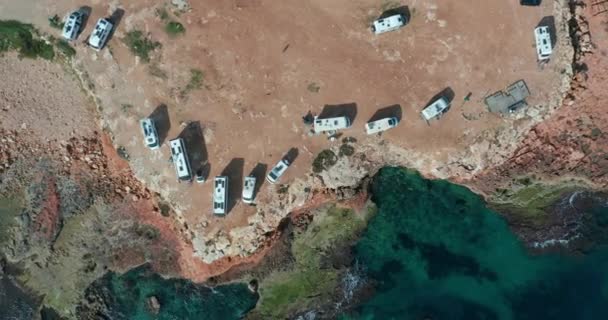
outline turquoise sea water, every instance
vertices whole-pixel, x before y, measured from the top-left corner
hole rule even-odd
[[[467,189],[444,181],[424,179],[416,173],[399,168],[384,168],[380,172],[373,186],[373,196],[379,210],[355,248],[357,259],[366,266],[369,277],[378,282],[373,296],[345,318],[352,319],[546,319],[608,319],[608,248],[596,248],[594,252],[583,257],[571,257],[552,255],[532,256],[528,254],[502,219],[486,207],[482,199]],[[596,208],[595,216],[608,217],[608,211],[604,208]]]
[[[116,320],[122,319],[137,320],[183,320],[194,319],[198,320],[239,319],[256,305],[258,297],[249,291],[246,284],[230,284],[212,288],[194,284],[192,282],[180,279],[163,279],[157,274],[149,272],[145,267],[140,267],[121,275],[111,273],[105,276],[97,285],[101,285],[109,298],[109,318]],[[155,315],[150,312],[148,305],[148,298],[155,295],[161,305],[159,313]]]

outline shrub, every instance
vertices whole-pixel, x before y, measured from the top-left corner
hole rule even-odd
[[[191,69],[190,72],[190,79],[188,83],[185,88],[181,91],[181,95],[183,96],[187,95],[190,91],[197,89],[201,89],[203,85],[204,75],[203,71],[202,71],[198,69]]]
[[[63,40],[58,40],[56,43],[56,45],[60,52],[64,55],[69,58],[73,57],[76,53],[76,51],[67,41]]]
[[[354,147],[348,144],[345,143],[341,145],[340,148],[339,152],[340,156],[350,156],[354,154],[355,152],[355,151]]]
[[[153,41],[144,35],[142,31],[138,30],[132,30],[127,33],[124,42],[129,48],[133,54],[141,58],[145,62],[150,62],[150,53],[161,46],[160,42]]]
[[[17,21],[11,20],[4,21],[0,19],[0,52],[13,49],[19,51],[20,56],[30,58],[35,58],[40,57],[44,59],[50,60],[54,58],[54,53],[53,46],[45,42],[44,40],[36,39],[34,35],[36,30],[29,24],[25,24]]]
[[[48,19],[49,21],[50,26],[57,29],[63,29],[64,25],[64,24],[60,19],[60,17],[56,14]]]
[[[319,173],[333,166],[337,162],[337,158],[336,154],[332,151],[328,149],[321,151],[314,160],[312,165],[313,169],[313,172],[318,173]]]
[[[165,30],[169,35],[174,37],[179,35],[185,32],[185,27],[180,23],[175,21],[171,21],[166,24],[165,29]]]

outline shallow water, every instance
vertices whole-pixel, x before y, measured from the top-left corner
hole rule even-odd
[[[132,270],[122,275],[111,273],[95,284],[102,287],[108,296],[109,310],[108,316],[113,319],[145,320],[149,319],[164,320],[182,320],[195,319],[199,320],[212,319],[239,319],[255,306],[258,297],[249,291],[246,284],[230,284],[211,288],[180,279],[163,279],[157,274],[149,272],[144,266]],[[148,304],[148,298],[155,295],[161,306],[157,315],[151,314]]]
[[[480,198],[467,189],[444,181],[424,179],[416,173],[398,168],[386,168],[381,170],[373,186],[374,199],[379,209],[356,247],[357,260],[367,267],[369,277],[378,283],[373,297],[356,308],[355,312],[344,318],[362,319],[608,319],[608,248],[596,248],[588,255],[581,257],[570,257],[554,255],[530,256],[502,219],[494,212],[488,209]],[[607,216],[606,206],[594,207],[594,215]]]
[[[38,306],[37,298],[32,297],[16,285],[8,276],[0,275],[0,319],[5,320],[11,320],[34,319]]]

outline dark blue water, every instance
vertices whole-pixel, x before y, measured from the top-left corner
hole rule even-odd
[[[384,168],[379,174],[373,186],[374,199],[379,209],[356,247],[356,255],[359,261],[367,267],[369,277],[377,282],[375,294],[345,318],[358,319],[536,319],[608,319],[608,248],[598,247],[586,256],[572,257],[554,255],[530,256],[498,214],[486,208],[485,203],[468,189],[444,181],[424,179],[417,173],[398,168]],[[605,205],[593,209],[592,215],[602,222],[608,215]]]
[[[8,276],[0,275],[0,320],[13,320],[34,319],[38,306],[38,299],[30,296],[13,282]]]

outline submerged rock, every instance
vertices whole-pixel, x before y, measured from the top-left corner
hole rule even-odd
[[[148,298],[148,308],[151,313],[156,315],[157,314],[159,313],[161,306],[161,305],[157,297],[156,296],[152,296]]]

